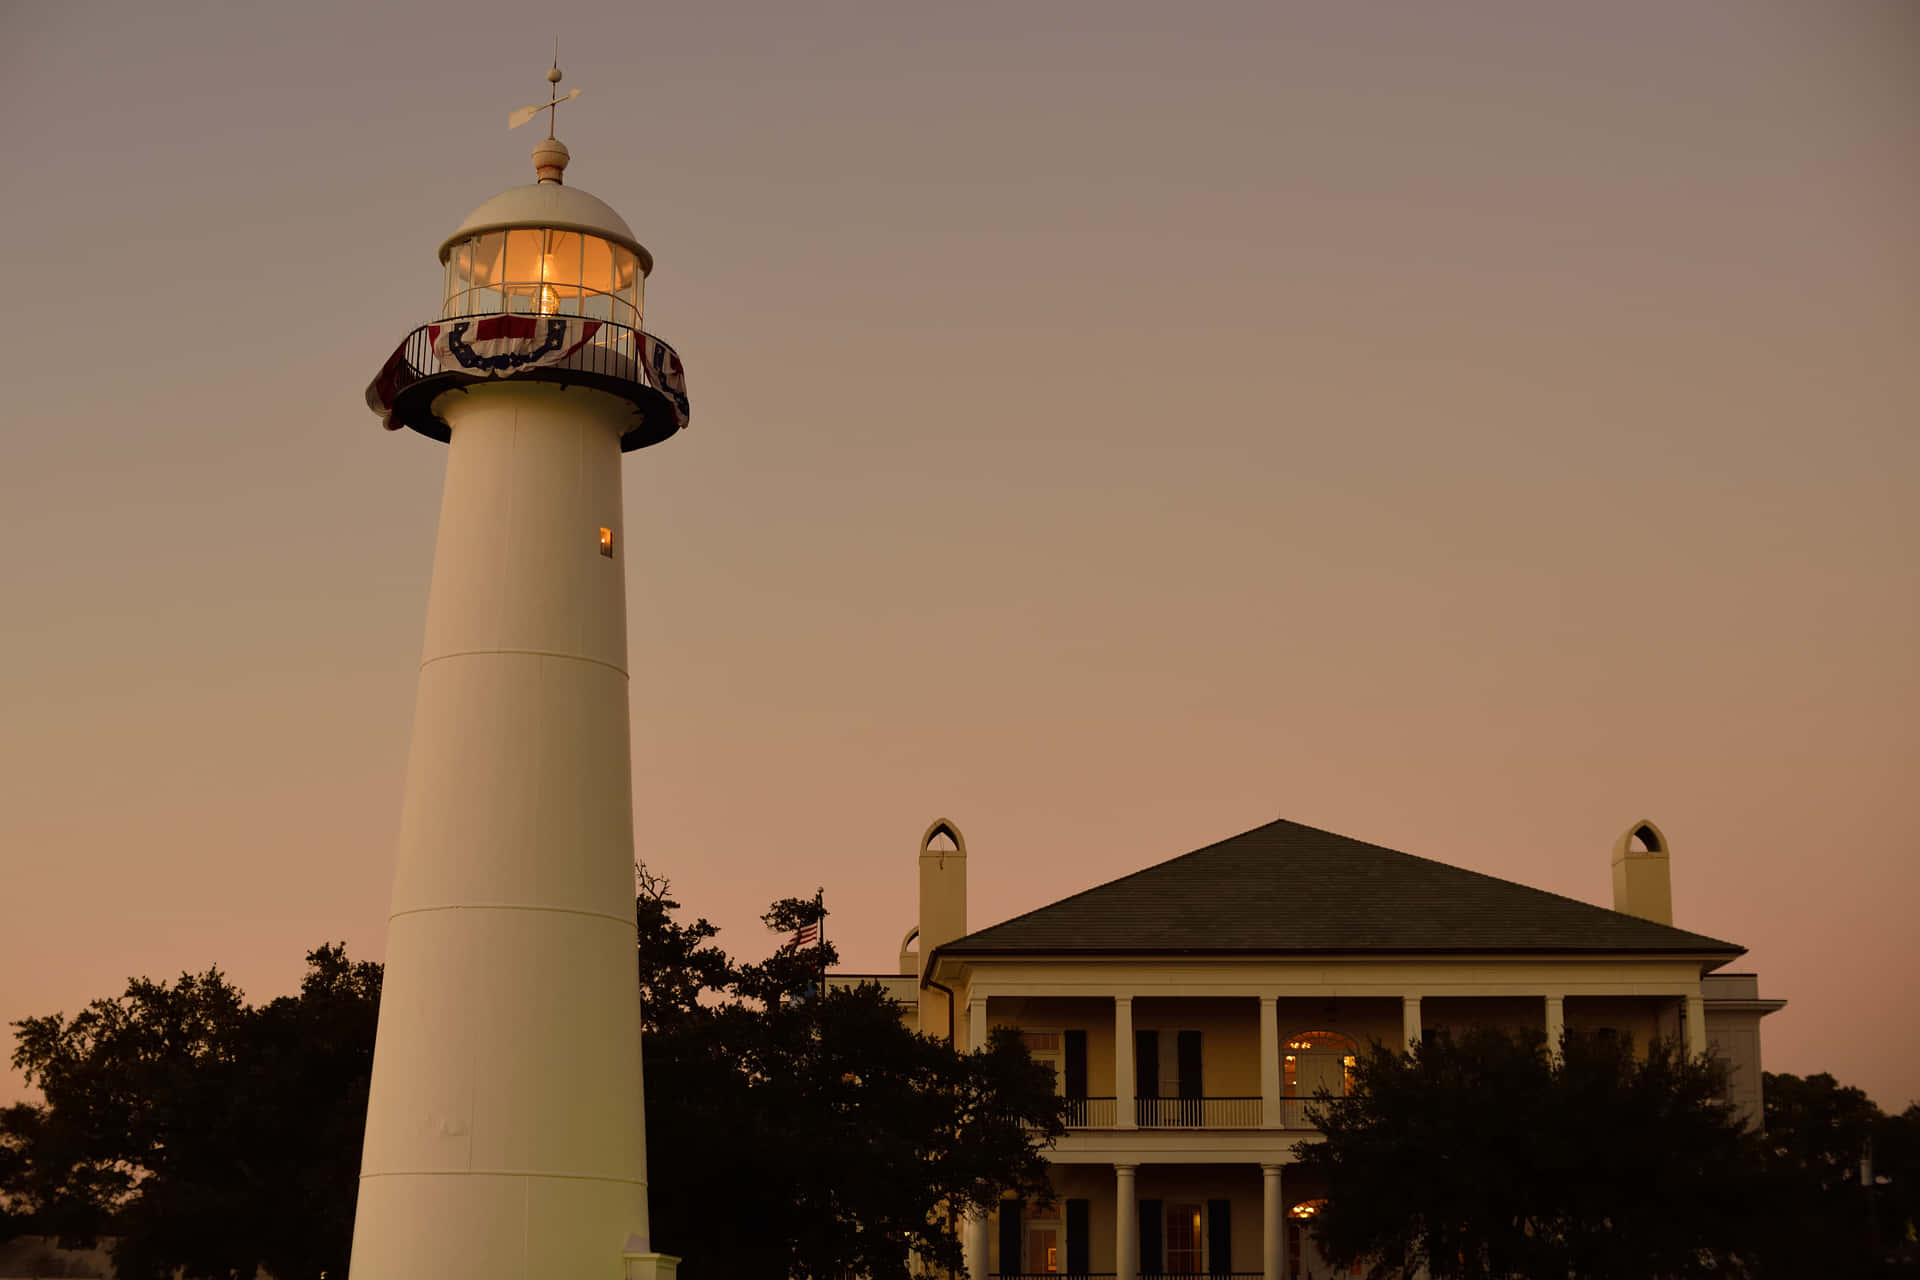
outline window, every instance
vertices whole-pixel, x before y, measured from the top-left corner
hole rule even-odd
[[[1169,1202],[1166,1207],[1165,1248],[1165,1272],[1173,1274],[1195,1275],[1205,1271],[1203,1216],[1203,1206],[1197,1203]]]
[[[1284,1093],[1286,1097],[1313,1097],[1322,1087],[1335,1096],[1343,1096],[1352,1092],[1354,1073],[1357,1062],[1357,1046],[1351,1038],[1336,1032],[1316,1030],[1296,1034],[1285,1042],[1282,1062]]]
[[[640,325],[642,277],[633,251],[595,236],[551,228],[519,228],[471,237],[449,249],[442,316],[447,317],[504,313],[570,315],[607,320],[633,328]]]
[[[1056,1274],[1062,1271],[1061,1265],[1059,1232],[1057,1224],[1035,1222],[1028,1227],[1025,1271],[1030,1274]]]

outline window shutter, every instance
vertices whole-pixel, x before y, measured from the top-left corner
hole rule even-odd
[[[1066,1272],[1075,1275],[1086,1275],[1091,1271],[1090,1258],[1090,1202],[1086,1199],[1069,1198],[1065,1202]]]
[[[1196,1099],[1204,1097],[1201,1046],[1201,1031],[1193,1030],[1177,1032],[1178,1091],[1181,1098]]]
[[[1087,1034],[1085,1030],[1066,1030],[1064,1034],[1064,1070],[1063,1095],[1071,1099],[1083,1099],[1087,1097]]]
[[[1157,1275],[1164,1273],[1164,1257],[1163,1238],[1164,1218],[1162,1201],[1155,1199],[1140,1199],[1138,1203],[1139,1231],[1139,1272],[1143,1275]]]
[[[1022,1230],[1021,1216],[1022,1204],[1021,1200],[1009,1198],[1001,1201],[999,1228],[999,1275],[1015,1275],[1022,1272],[1021,1258]]]
[[[1159,1062],[1158,1033],[1153,1030],[1137,1030],[1135,1034],[1136,1048],[1136,1095],[1141,1098],[1153,1098],[1159,1096]]]
[[[1231,1274],[1231,1203],[1228,1199],[1212,1199],[1207,1202],[1208,1269],[1212,1276],[1227,1276]]]

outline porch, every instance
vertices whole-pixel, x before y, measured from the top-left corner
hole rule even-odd
[[[1528,995],[1353,997],[996,996],[976,985],[968,1002],[969,1043],[983,1043],[990,1026],[1017,1028],[1033,1057],[1053,1069],[1068,1104],[1066,1124],[1071,1134],[1111,1131],[1315,1132],[1308,1114],[1320,1091],[1339,1098],[1349,1091],[1356,1058],[1372,1044],[1405,1045],[1433,1030],[1457,1031],[1476,1026],[1532,1028],[1556,1045],[1564,1027],[1615,1030],[1641,1043],[1684,1033],[1690,1049],[1704,1048],[1704,1023],[1696,996]]]
[[[1323,1201],[1316,1178],[1278,1162],[1276,1163],[1059,1165],[1051,1172],[1056,1200],[1050,1205],[1006,1201],[995,1212],[968,1222],[964,1240],[968,1273],[977,1277],[1077,1276],[1133,1280],[1278,1280],[1330,1273],[1311,1238],[1310,1223]]]

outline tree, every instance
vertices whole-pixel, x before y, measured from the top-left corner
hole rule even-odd
[[[1886,1255],[1909,1249],[1920,1214],[1920,1106],[1911,1106],[1901,1115],[1887,1116],[1860,1089],[1842,1085],[1827,1072],[1804,1077],[1768,1073],[1763,1077],[1770,1204],[1765,1275],[1783,1277],[1816,1274],[1837,1280],[1880,1275]]]
[[[169,983],[133,978],[121,997],[97,1000],[70,1020],[58,1014],[18,1022],[14,1063],[43,1094],[44,1103],[15,1105],[0,1115],[0,1201],[6,1235],[47,1234],[75,1246],[112,1234],[116,1273],[124,1278],[252,1276],[260,1266],[287,1280],[346,1270],[380,984],[380,966],[348,961],[343,947],[327,944],[311,952],[300,993],[253,1009],[216,968]]]
[[[821,989],[833,948],[783,946],[761,964],[739,964],[712,942],[717,932],[706,920],[680,925],[667,884],[642,874],[636,900],[655,1246],[685,1255],[689,1275],[905,1278],[909,1256],[943,1267],[958,1266],[957,1216],[1011,1194],[1045,1200],[1049,1191],[1039,1145],[1065,1132],[1051,1077],[1010,1034],[969,1055],[909,1032],[879,986]],[[59,1014],[17,1022],[14,1060],[45,1100],[0,1111],[0,1237],[51,1234],[74,1246],[113,1235],[115,1268],[124,1280],[251,1278],[259,1267],[284,1280],[346,1274],[382,971],[330,944],[311,952],[300,992],[253,1009],[216,968],[168,982],[131,979],[123,996],[95,1001],[71,1020]],[[764,920],[783,933],[823,916],[819,897],[775,902]]]
[[[1356,1066],[1353,1090],[1345,1098],[1322,1097],[1311,1111],[1326,1140],[1295,1146],[1301,1164],[1326,1178],[1328,1204],[1314,1227],[1325,1251],[1344,1266],[1367,1261],[1374,1277],[1432,1276],[1434,1280],[1501,1280],[1558,1276],[1595,1280],[1744,1275],[1751,1270],[1758,1149],[1722,1096],[1722,1076],[1706,1059],[1689,1059],[1669,1042],[1657,1041],[1641,1056],[1626,1039],[1568,1034],[1559,1060],[1548,1054],[1543,1036],[1482,1029],[1455,1038],[1431,1034],[1405,1054],[1376,1045]]]
[[[783,946],[761,964],[724,963],[708,921],[676,926],[667,885],[644,879],[640,901],[642,986],[648,993],[644,1047],[654,1247],[683,1256],[687,1275],[905,1279],[912,1259],[937,1270],[961,1265],[956,1226],[962,1214],[995,1206],[1004,1195],[1051,1198],[1041,1146],[1063,1133],[1064,1108],[1047,1069],[1033,1061],[1014,1033],[998,1033],[987,1047],[965,1054],[906,1029],[896,1008],[878,985],[821,988],[820,975],[837,957],[831,945]],[[784,935],[825,915],[817,897],[776,902],[762,920]]]

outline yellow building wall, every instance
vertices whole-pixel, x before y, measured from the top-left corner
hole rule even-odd
[[[1528,1028],[1544,1033],[1546,1013],[1544,1000],[1536,997],[1485,996],[1481,997],[1438,997],[1422,1000],[1422,1022],[1424,1031],[1443,1030],[1457,1036],[1477,1027],[1491,1027],[1509,1030]]]
[[[1088,1097],[1115,1097],[1114,1022],[1113,1001],[1092,998],[1036,997],[1032,998],[994,998],[989,1007],[989,1027],[1008,1026],[1024,1031],[1049,1031],[1084,1030],[1087,1034]]]
[[[1611,1027],[1618,1034],[1631,1037],[1635,1046],[1642,1051],[1660,1035],[1660,1011],[1674,1002],[1655,998],[1630,997],[1568,997],[1564,1003],[1564,1021],[1568,1029],[1592,1032]]]
[[[1208,1097],[1256,1097],[1260,1096],[1259,1008],[1255,1000],[1220,998],[1146,998],[1133,1001],[1133,1024],[1135,1031],[1152,1030],[1167,1036],[1182,1031],[1198,1031],[1201,1035],[1202,1090]],[[1170,1082],[1163,1077],[1163,1094]]]

